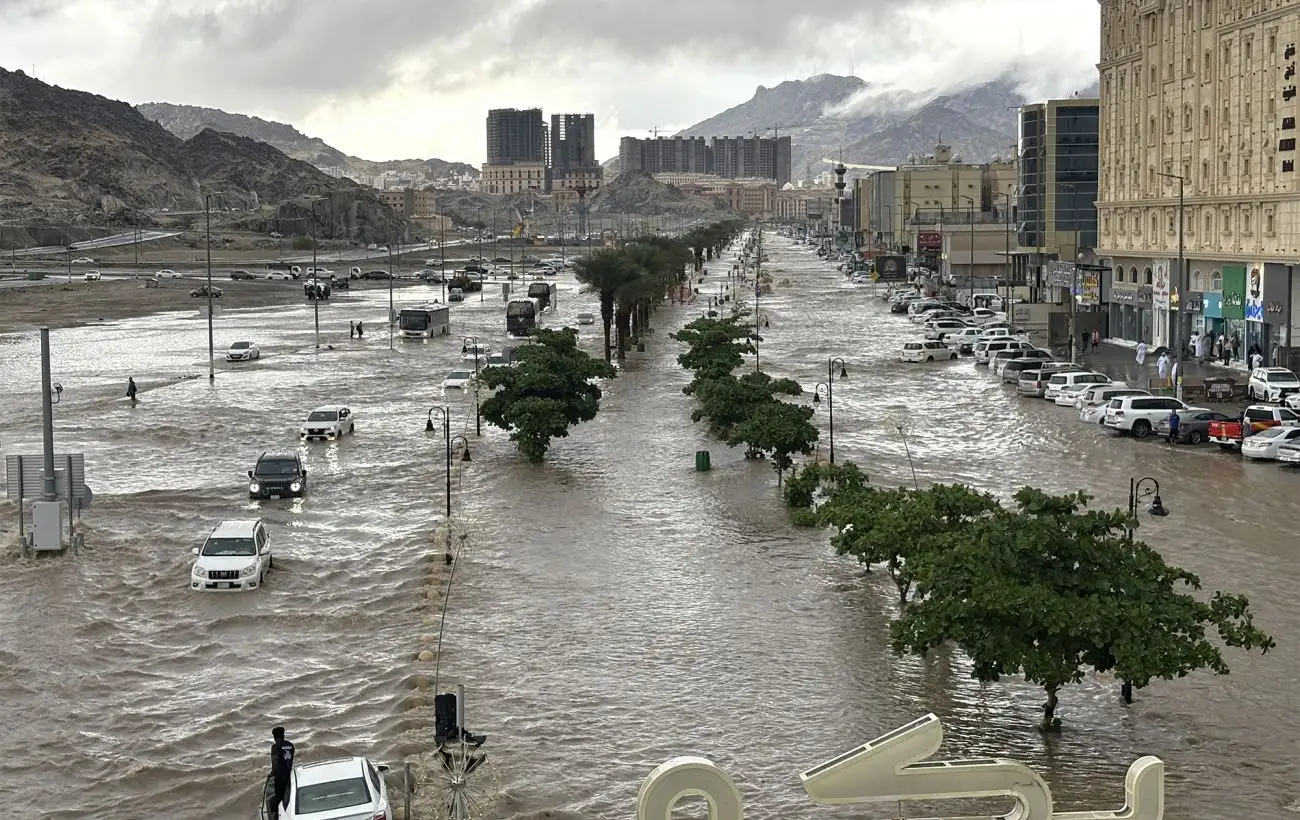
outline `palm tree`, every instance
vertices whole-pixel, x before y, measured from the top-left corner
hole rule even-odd
[[[599,294],[605,346],[605,360],[611,362],[611,329],[615,316],[615,305],[618,294],[640,275],[639,269],[633,264],[624,250],[616,248],[601,248],[576,261],[574,265],[575,278],[582,284],[585,292]]]

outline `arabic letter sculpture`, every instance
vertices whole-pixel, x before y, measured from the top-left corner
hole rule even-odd
[[[702,757],[685,756],[671,759],[653,770],[641,785],[637,800],[637,820],[671,820],[673,809],[680,800],[687,797],[704,797],[709,803],[709,820],[743,820],[743,809],[741,797],[731,777],[712,762]]]

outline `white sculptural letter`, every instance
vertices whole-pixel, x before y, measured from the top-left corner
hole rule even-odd
[[[929,761],[942,745],[943,733],[939,719],[932,713],[802,773],[801,782],[813,802],[830,805],[921,800],[929,801],[985,797],[1012,797],[1017,805],[1005,815],[987,820],[1164,820],[1164,771],[1161,759],[1145,755],[1130,765],[1125,781],[1126,803],[1123,809],[1106,811],[1055,812],[1050,788],[1033,770],[1015,761],[1001,758]],[[643,783],[638,796],[638,820],[669,820],[673,807],[683,797],[698,796],[708,799],[710,820],[742,820],[742,800],[731,778],[709,760],[697,757],[679,757],[658,766]]]

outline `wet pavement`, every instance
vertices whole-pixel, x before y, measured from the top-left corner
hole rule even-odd
[[[1042,771],[1062,809],[1120,807],[1126,766],[1143,753],[1166,759],[1169,818],[1229,818],[1245,803],[1262,817],[1299,810],[1291,688],[1300,666],[1288,643],[1298,571],[1287,521],[1296,516],[1297,474],[1204,448],[1170,448],[1116,437],[1045,401],[1021,399],[970,362],[899,365],[898,348],[918,330],[809,252],[771,238],[776,293],[764,297],[763,369],[811,385],[824,380],[829,357],[844,356],[851,376],[835,385],[836,459],[853,459],[886,485],[911,481],[898,423],[904,423],[920,481],[964,481],[1006,496],[1021,484],[1096,493],[1099,504],[1124,505],[1130,475],[1158,477],[1171,517],[1144,522],[1140,534],[1213,586],[1248,592],[1280,647],[1265,657],[1230,654],[1231,677],[1196,676],[1150,687],[1125,709],[1113,680],[1090,680],[1062,695],[1063,736],[1044,739],[1033,729],[1041,692],[1013,681],[982,687],[955,653],[898,661],[886,647],[893,589],[832,553],[824,534],[789,527],[770,468],[725,450],[694,424],[670,332],[704,311],[703,304],[661,310],[648,346],[608,388],[599,417],[556,443],[545,466],[526,465],[498,430],[474,437],[471,398],[451,396],[455,431],[471,438],[474,460],[457,466],[455,505],[472,535],[449,615],[442,673],[468,687],[468,725],[486,734],[501,784],[500,816],[627,817],[641,779],[668,756],[696,753],[712,757],[737,779],[752,817],[821,817],[798,789],[797,772],[932,710],[946,722],[946,755],[1009,755]],[[54,333],[55,376],[66,388],[55,422],[60,451],[84,451],[97,502],[85,515],[88,549],[81,557],[21,562],[7,535],[0,617],[1,804],[36,804],[51,817],[252,816],[269,726],[286,724],[305,761],[343,750],[385,760],[426,748],[431,724],[415,687],[428,668],[411,660],[429,626],[420,600],[430,532],[441,510],[442,446],[422,433],[426,409],[443,401],[436,381],[458,362],[462,334],[504,344],[503,302],[471,300],[453,309],[453,338],[389,345],[368,316],[385,313],[388,295],[355,293],[321,309],[337,350],[314,352],[310,306],[225,312],[217,348],[236,335],[260,341],[265,357],[250,367],[221,365],[216,382],[174,379],[206,370],[206,325],[190,312]],[[220,517],[263,515],[276,539],[277,569],[260,595],[202,596],[186,589],[190,549]],[[261,450],[296,445],[295,426],[313,405],[340,401],[357,410],[356,439],[304,449],[316,485],[304,501],[249,503],[242,476]],[[3,452],[39,453],[36,338],[0,336],[0,386],[11,398]],[[596,307],[567,281],[553,325]],[[155,383],[134,410],[119,398],[127,373]],[[371,329],[363,343],[348,341],[341,331],[359,310]],[[693,472],[695,450],[712,450],[714,470]],[[597,350],[600,328],[583,327],[584,342]]]

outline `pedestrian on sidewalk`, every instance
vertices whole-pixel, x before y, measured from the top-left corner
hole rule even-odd
[[[1179,440],[1180,417],[1176,409],[1169,416],[1169,430],[1167,438],[1167,443],[1171,444],[1177,444]]]
[[[1241,341],[1238,334],[1234,332],[1231,338],[1230,342],[1231,358],[1234,360],[1241,360]]]
[[[1217,345],[1217,349],[1218,356],[1221,360],[1223,367],[1228,367],[1230,363],[1231,351],[1231,345],[1226,335],[1221,333],[1218,338]]]
[[[1257,343],[1250,348],[1249,359],[1249,365],[1252,370],[1262,367],[1263,363],[1263,359],[1262,352]]]
[[[1188,349],[1192,357],[1196,357],[1199,348],[1199,344],[1201,336],[1199,332],[1193,331],[1190,338]]]
[[[1159,380],[1163,383],[1167,381],[1169,375],[1170,363],[1170,359],[1167,352],[1162,352],[1157,361],[1157,372]]]
[[[1099,347],[1100,337],[1099,329],[1093,329],[1091,336],[1091,346],[1094,351]]]
[[[1143,366],[1148,352],[1148,346],[1144,341],[1140,341],[1136,348],[1136,362],[1141,366]]]

